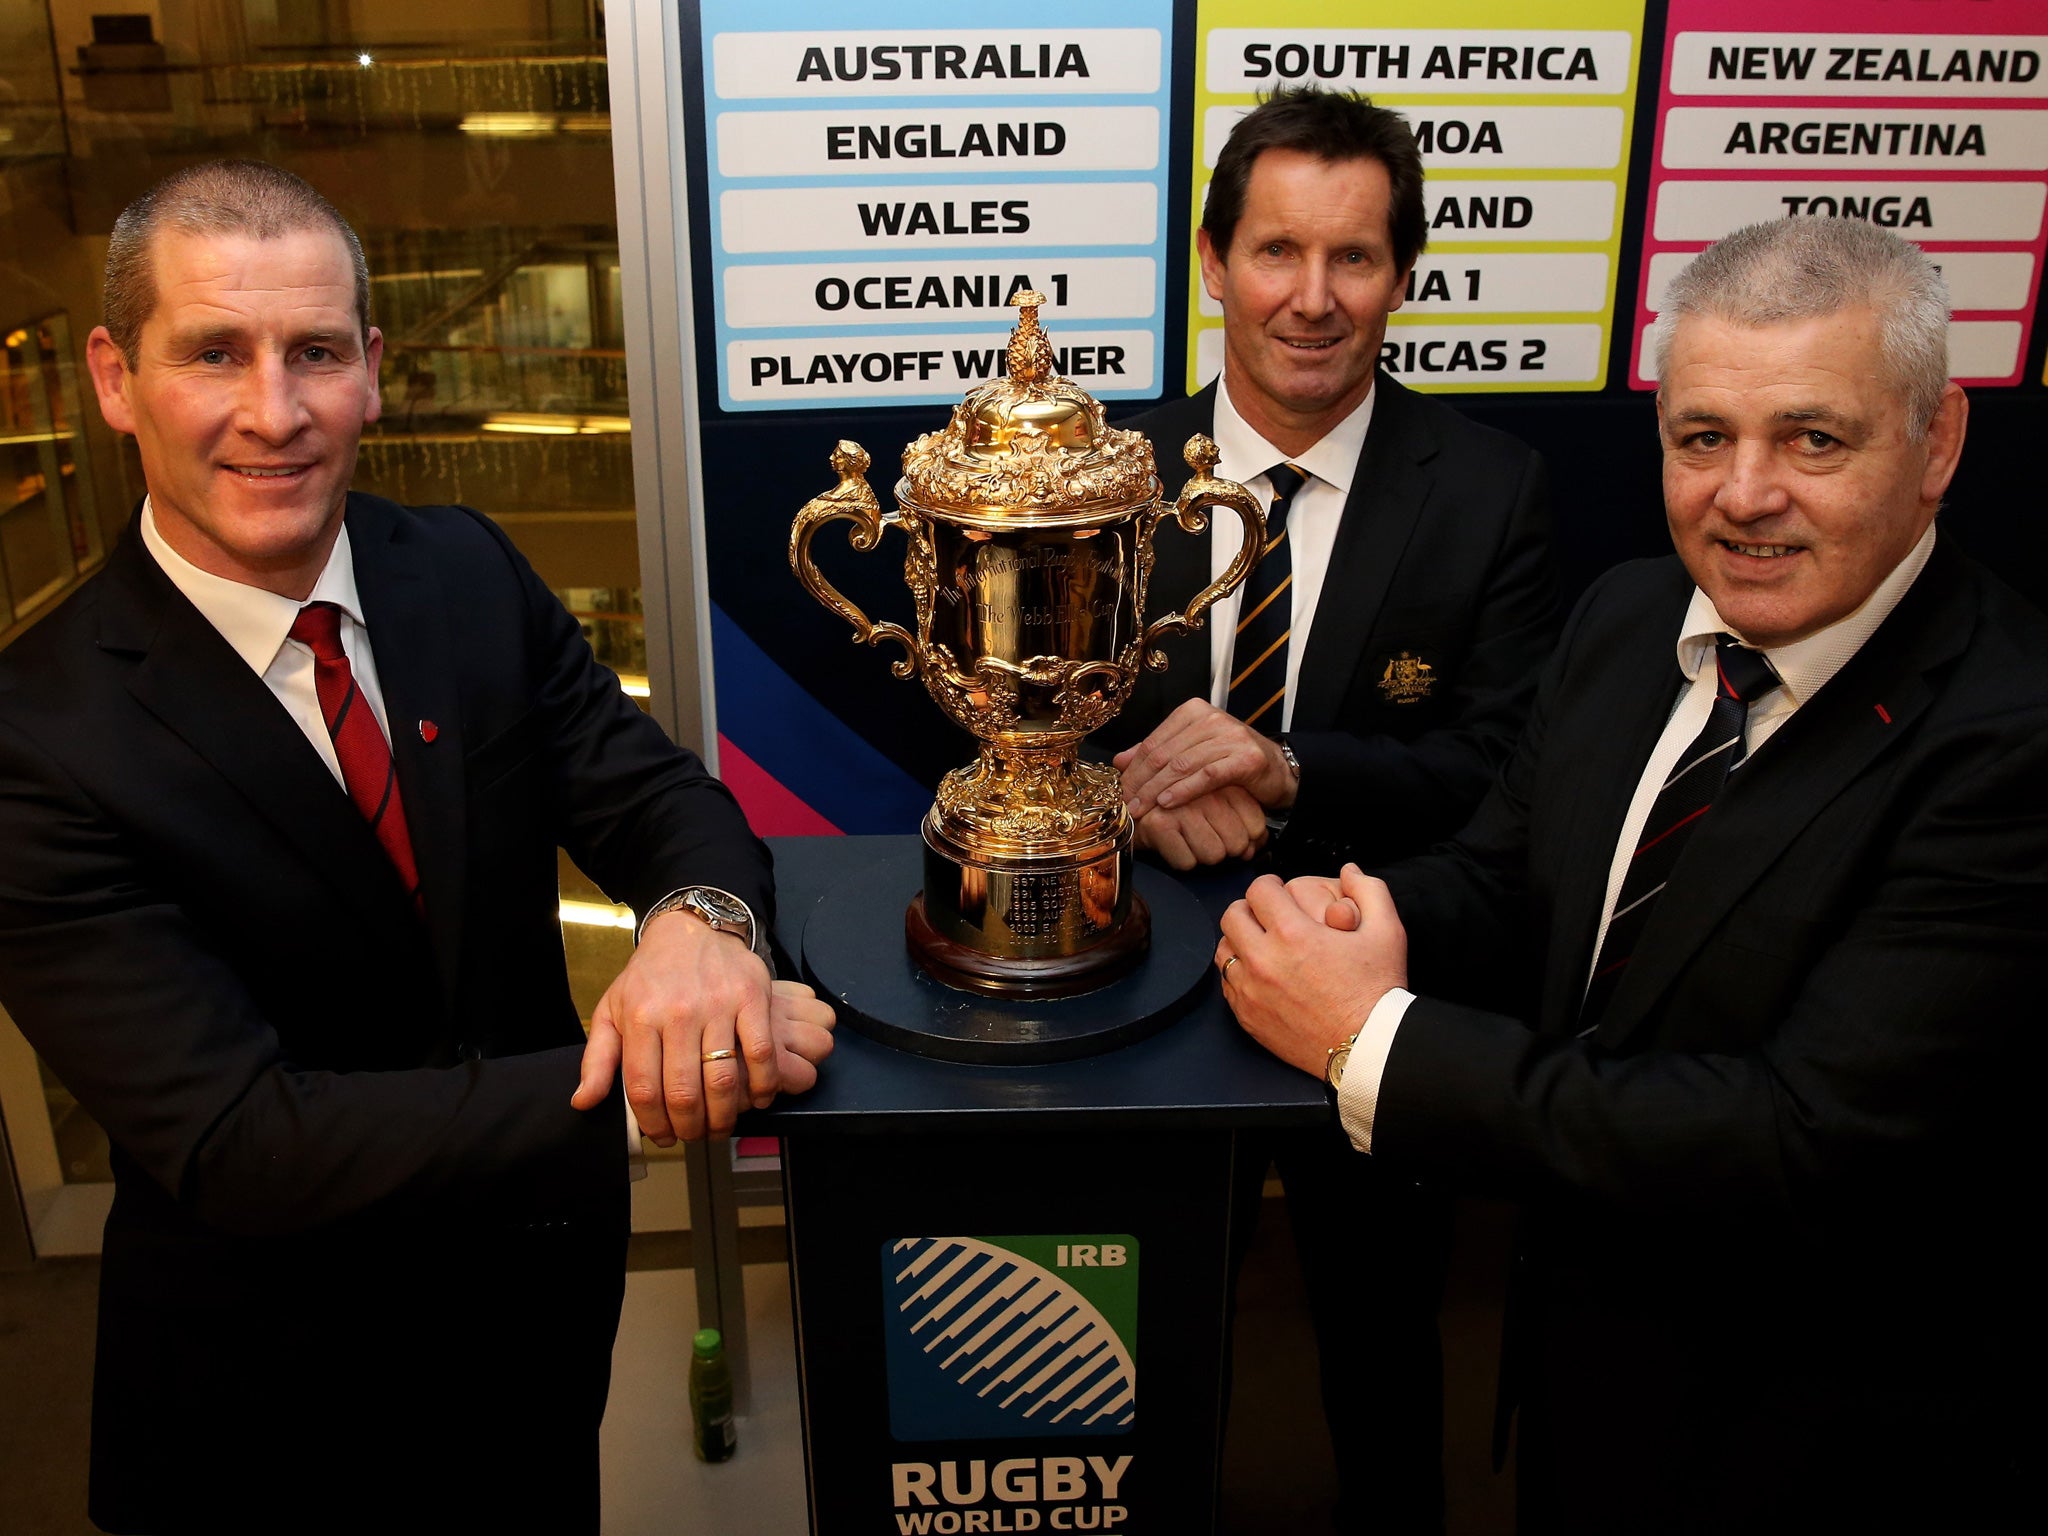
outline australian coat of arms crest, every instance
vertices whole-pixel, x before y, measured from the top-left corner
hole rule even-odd
[[[1434,670],[1429,663],[1412,652],[1404,651],[1389,659],[1378,683],[1383,698],[1389,705],[1405,705],[1420,702],[1431,695],[1437,680]]]

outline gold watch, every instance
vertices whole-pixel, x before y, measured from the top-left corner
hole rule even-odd
[[[1355,1033],[1329,1049],[1324,1072],[1324,1079],[1333,1096],[1340,1092],[1342,1079],[1347,1068],[1350,1055],[1358,1037]]]

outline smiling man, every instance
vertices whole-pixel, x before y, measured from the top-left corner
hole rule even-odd
[[[1987,1531],[2015,1526],[2038,1433],[2039,1332],[2029,1253],[2039,1170],[2040,1003],[2048,977],[2048,622],[1941,536],[1935,518],[1964,446],[1968,401],[1947,376],[1947,302],[1937,271],[1914,246],[1861,222],[1801,219],[1743,229],[1699,256],[1668,291],[1656,336],[1666,509],[1677,558],[1617,568],[1580,602],[1502,780],[1451,847],[1368,876],[1260,882],[1227,916],[1216,959],[1239,1020],[1272,1051],[1331,1082],[1352,1144],[1374,1162],[1525,1203],[1503,1379],[1520,1403],[1518,1491],[1524,1532]]]
[[[1325,871],[1347,858],[1380,860],[1418,851],[1462,826],[1509,752],[1557,629],[1544,464],[1527,446],[1408,389],[1378,368],[1390,314],[1401,307],[1426,238],[1421,152],[1402,117],[1359,96],[1285,89],[1238,121],[1218,158],[1197,240],[1203,284],[1224,315],[1223,373],[1209,388],[1129,422],[1150,436],[1169,497],[1186,481],[1183,445],[1198,431],[1216,439],[1223,475],[1246,484],[1268,509],[1269,545],[1243,589],[1212,608],[1206,632],[1168,642],[1169,669],[1147,674],[1106,738],[1132,744],[1116,758],[1141,845],[1180,869],[1262,857],[1286,871]],[[1385,1186],[1334,1130],[1274,1144],[1316,1323],[1325,1407],[1340,1450],[1340,1527],[1386,1536],[1442,1527],[1440,1370],[1435,1315],[1448,1236],[1448,1206],[1407,1182]],[[1226,568],[1235,538],[1162,536],[1150,590],[1176,602]],[[1267,1148],[1252,1147],[1244,1158],[1247,1199],[1262,1185]],[[1355,1387],[1368,1364],[1391,1384],[1369,1395]],[[1355,1214],[1368,1201],[1378,1214],[1368,1229]]]
[[[87,359],[108,424],[135,437],[149,495],[101,574],[0,658],[0,996],[43,1058],[110,1136],[116,1192],[104,1235],[90,1512],[110,1532],[598,1529],[597,1441],[623,1284],[628,1156],[617,1069],[641,1128],[661,1141],[728,1131],[741,1106],[809,1085],[830,1045],[830,1011],[764,964],[770,861],[727,792],[623,695],[566,612],[489,519],[462,507],[408,508],[348,490],[362,429],[379,415],[377,331],[360,243],[334,209],[298,178],[258,162],[221,162],[178,173],[124,212],[109,243],[104,324],[90,336]],[[567,982],[557,912],[557,847],[642,916],[641,945],[597,1007],[587,1048]]]

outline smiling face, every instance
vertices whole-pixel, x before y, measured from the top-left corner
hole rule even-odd
[[[1371,388],[1389,313],[1401,306],[1408,273],[1395,265],[1391,236],[1391,189],[1387,170],[1377,159],[1325,162],[1303,151],[1277,148],[1260,152],[1249,174],[1244,203],[1227,252],[1217,251],[1206,229],[1198,237],[1204,285],[1225,311],[1226,370],[1231,402],[1259,434],[1286,453],[1300,453],[1317,441],[1363,400]]]
[[[177,553],[209,573],[300,599],[309,593],[338,536],[362,428],[380,414],[377,375],[383,337],[373,327],[365,338],[356,315],[352,265],[343,240],[331,231],[313,228],[266,240],[238,234],[158,234],[151,250],[158,302],[141,331],[132,368],[103,326],[89,338],[88,362],[108,425],[136,436],[158,532]]]
[[[1804,638],[1859,608],[1912,548],[1934,517],[1961,453],[1968,403],[1960,388],[1950,383],[1924,437],[1912,439],[1901,393],[1888,377],[1875,311],[1859,306],[1826,316],[1752,328],[1700,314],[1681,319],[1671,342],[1658,399],[1667,518],[1676,551],[1723,618],[1751,644],[1768,647]]]

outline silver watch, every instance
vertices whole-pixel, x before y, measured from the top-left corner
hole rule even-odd
[[[752,911],[743,900],[719,888],[707,886],[687,886],[673,892],[654,903],[641,919],[635,940],[637,944],[647,924],[655,916],[674,910],[687,911],[716,931],[740,937],[749,949],[758,952],[756,942],[757,927]]]

